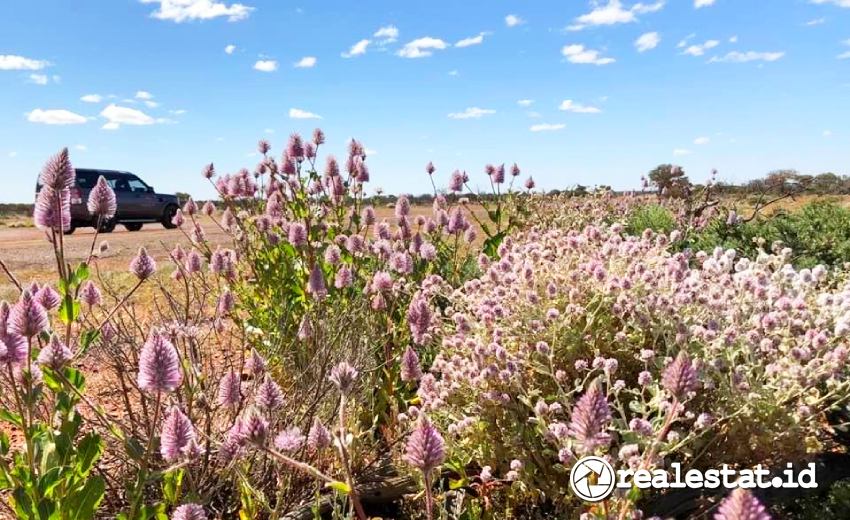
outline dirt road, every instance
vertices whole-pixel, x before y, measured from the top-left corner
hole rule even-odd
[[[15,229],[0,229],[0,258],[22,282],[49,276],[55,271],[55,259],[52,247],[45,237],[43,232],[35,228],[17,228]],[[178,242],[185,246],[189,241],[179,229],[168,230],[157,224],[146,224],[141,231],[129,232],[120,225],[111,234],[98,234],[96,246],[105,240],[110,246],[99,262],[102,269],[124,269],[140,247],[145,246],[156,260],[164,261],[167,253]],[[90,228],[79,228],[73,235],[64,236],[66,257],[72,265],[86,258],[89,253],[94,235],[94,230]],[[204,219],[202,223],[208,238],[214,242],[222,238],[224,234],[212,221]],[[9,283],[0,272],[0,288]]]

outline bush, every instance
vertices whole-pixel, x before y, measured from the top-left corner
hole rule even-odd
[[[676,221],[672,213],[666,207],[656,204],[648,204],[637,207],[628,217],[626,231],[633,235],[640,235],[644,230],[648,229],[657,233],[670,233],[676,226]]]
[[[826,201],[811,202],[796,212],[780,212],[768,217],[761,217],[749,222],[740,222],[735,218],[714,220],[702,231],[695,234],[687,245],[697,250],[711,250],[716,247],[737,249],[743,256],[756,256],[762,248],[774,244],[778,247],[789,247],[792,252],[791,262],[798,267],[813,267],[819,264],[839,267],[850,259],[850,210],[834,202]]]

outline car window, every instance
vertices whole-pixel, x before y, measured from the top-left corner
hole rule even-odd
[[[76,170],[76,184],[79,188],[84,189],[92,189],[95,185],[97,181],[98,175],[94,172],[90,171],[86,171]]]
[[[135,193],[145,193],[147,190],[147,185],[138,178],[129,178],[128,182],[130,190]]]

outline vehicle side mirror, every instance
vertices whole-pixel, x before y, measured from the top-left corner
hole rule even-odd
[[[153,193],[155,192],[154,188],[149,186],[148,188],[147,186],[147,192],[149,193]]]

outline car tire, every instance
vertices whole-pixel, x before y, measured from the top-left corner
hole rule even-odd
[[[125,223],[124,226],[129,232],[135,232],[141,230],[143,226],[143,223]]]
[[[175,229],[177,226],[173,223],[173,219],[176,214],[178,209],[176,205],[169,205],[164,209],[163,214],[161,219],[161,223],[165,229]]]
[[[76,226],[72,225],[68,228],[69,229],[63,230],[63,234],[66,235],[72,235],[75,231],[76,230]]]
[[[114,218],[112,219],[106,220],[100,223],[100,226],[98,230],[99,233],[111,233],[115,228],[117,224],[116,220]]]

